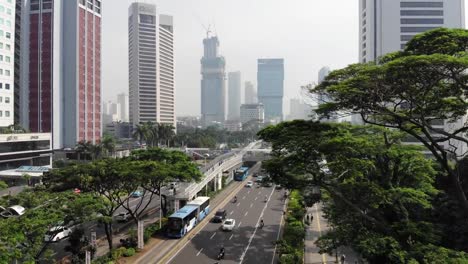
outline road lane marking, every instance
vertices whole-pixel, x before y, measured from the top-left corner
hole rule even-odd
[[[254,200],[257,200],[259,198],[257,197],[256,196]]]
[[[242,223],[241,221],[238,225],[239,228]]]
[[[245,197],[244,195],[242,199],[245,199],[246,195]]]
[[[229,239],[230,241],[233,237],[233,234],[232,233]]]
[[[239,203],[235,206],[239,207],[240,203]]]
[[[197,256],[199,256],[203,249],[204,248],[201,248],[196,255]]]
[[[243,215],[246,216],[248,215],[248,211]]]
[[[258,217],[257,223],[255,227],[255,229],[253,233],[249,239],[249,240],[248,244],[243,253],[240,259],[239,264],[242,264],[243,261],[249,248],[252,241],[256,233],[259,226],[260,219],[262,219],[265,211],[268,205],[268,201],[271,200],[268,199],[264,206],[264,207],[261,213],[259,219]],[[274,188],[271,193],[269,199],[272,196],[274,192]]]
[[[231,211],[230,214],[231,215],[235,212],[233,211]]]
[[[315,213],[316,217],[315,217],[317,221],[316,220],[318,230],[319,232],[319,236],[320,238],[322,234],[320,222],[320,217],[318,213],[318,210],[317,203],[314,204]],[[327,262],[325,254],[322,254],[322,262],[325,263]]]
[[[251,203],[250,206],[251,209],[253,207],[253,203]]]
[[[211,239],[216,235],[216,231],[210,238]]]

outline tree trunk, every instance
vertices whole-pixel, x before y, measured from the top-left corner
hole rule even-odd
[[[113,249],[113,236],[112,223],[104,223],[105,233],[106,233],[106,237],[108,244],[109,248],[109,251],[112,251]]]
[[[459,201],[460,202],[464,212],[465,217],[468,218],[468,201],[465,193],[461,184],[460,180],[458,176],[453,170],[449,169],[447,164],[447,170],[449,173],[449,178],[452,183],[455,193],[456,196]]]
[[[161,208],[163,216],[164,217],[166,217],[168,212],[167,205],[167,197],[164,195],[162,195],[161,198],[161,207],[163,208]]]

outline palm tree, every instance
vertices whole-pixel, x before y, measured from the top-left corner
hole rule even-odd
[[[160,127],[158,123],[147,122],[148,130],[149,131],[148,135],[149,139],[151,142],[151,147],[159,146],[159,142],[158,144],[159,138],[159,131]]]
[[[116,144],[115,139],[112,135],[106,134],[105,134],[101,140],[101,143],[102,149],[106,152],[106,156],[112,156],[115,150]]]
[[[171,124],[159,124],[159,135],[160,139],[164,142],[167,147],[169,147],[169,142],[175,135],[174,129],[175,131],[175,129],[173,125]]]
[[[93,161],[99,158],[100,158],[101,155],[103,150],[103,146],[100,144],[90,144],[90,146],[89,148],[92,158]]]
[[[138,140],[141,146],[143,142],[143,140],[146,140],[147,132],[147,128],[146,124],[137,124],[133,131],[133,135],[134,139]]]
[[[91,148],[92,144],[91,142],[82,140],[78,142],[75,148],[75,150],[78,155],[78,160],[81,160],[81,155],[84,154],[86,161],[86,154],[90,153]]]

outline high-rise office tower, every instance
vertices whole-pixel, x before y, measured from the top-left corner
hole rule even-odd
[[[159,36],[158,40],[160,54],[159,61],[160,72],[159,83],[159,105],[158,103],[159,111],[159,118],[158,122],[166,124],[170,124],[176,127],[175,100],[175,86],[174,53],[174,28],[173,17],[168,15],[160,15],[159,28]]]
[[[360,20],[359,29],[359,57],[361,62],[366,62],[373,61],[388,53],[397,51],[404,48],[406,43],[416,34],[440,27],[455,28],[464,28],[465,21],[464,8],[464,0],[363,0],[359,0],[359,16]]]
[[[245,82],[245,98],[244,103],[247,104],[255,104],[258,102],[257,98],[257,94],[254,86],[251,82],[247,81],[249,82]]]
[[[15,44],[15,2],[10,0],[0,0],[0,127],[4,127],[14,124],[14,74]]]
[[[225,119],[225,65],[226,63],[224,57],[219,55],[219,41],[217,37],[208,37],[203,41],[204,47],[204,55],[201,61],[201,72],[202,76],[201,85],[201,103],[202,125],[206,127],[212,124],[219,123],[224,123]]]
[[[167,123],[175,126],[176,122],[175,116],[174,73],[174,64],[173,21],[171,16],[163,15],[159,16],[157,10],[156,5],[136,2],[131,4],[129,8],[129,120],[134,126],[141,123],[148,122]]]
[[[122,93],[117,95],[117,104],[119,108],[120,115],[119,119],[124,122],[128,122],[128,95],[124,93]]]
[[[284,84],[284,59],[258,59],[257,84],[258,82],[258,101],[264,105],[265,111],[265,120],[268,122],[272,120],[276,122],[283,120],[283,106]]]
[[[22,22],[21,50],[24,64],[21,68],[21,83],[22,91],[21,95],[22,124],[27,127],[33,132],[52,132],[54,149],[66,147],[74,147],[78,141],[89,141],[93,143],[99,142],[101,134],[101,0],[72,0],[64,1],[42,0],[25,0],[23,5]]]
[[[330,69],[329,67],[325,66],[326,67],[322,67],[319,71],[318,76],[318,84],[322,83],[329,74],[331,70]]]
[[[22,18],[22,13],[24,0],[16,0],[15,9],[15,43],[14,48],[15,52],[14,61],[14,124],[20,124],[21,104],[21,78],[20,80],[21,72],[21,32],[22,24],[21,26]]]
[[[240,118],[241,95],[241,72],[237,71],[238,72],[229,72],[228,75],[228,120],[239,120]]]
[[[129,105],[129,120],[134,126],[141,123],[148,122],[158,122],[158,116],[157,104],[158,96],[157,87],[158,85],[158,58],[159,52],[157,44],[157,37],[159,29],[159,19],[156,12],[156,6],[153,4],[139,3],[132,3],[129,9]]]

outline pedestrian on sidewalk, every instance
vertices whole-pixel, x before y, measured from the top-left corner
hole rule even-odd
[[[345,264],[345,259],[346,257],[343,253],[340,258],[340,262],[341,264]]]
[[[306,222],[309,222],[309,214],[307,214],[306,217]]]
[[[310,221],[312,222],[314,217],[313,216],[312,214],[308,214],[310,215]]]

